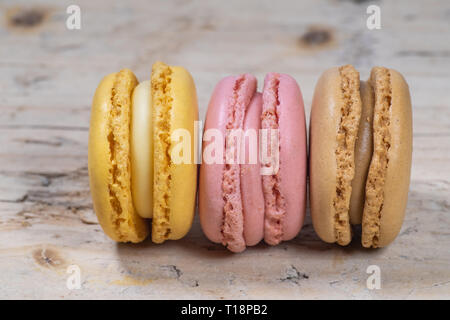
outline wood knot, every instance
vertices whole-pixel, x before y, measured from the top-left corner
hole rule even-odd
[[[47,15],[45,10],[38,8],[23,9],[19,8],[15,8],[8,11],[7,17],[8,16],[9,25],[14,28],[27,29],[32,29],[41,25],[44,21]]]
[[[333,33],[331,29],[324,27],[311,27],[300,37],[299,41],[301,46],[313,49],[322,47],[332,43],[333,39]]]
[[[52,249],[41,248],[33,251],[32,255],[34,259],[37,264],[46,268],[61,268],[64,264],[64,260],[59,256],[58,252]]]

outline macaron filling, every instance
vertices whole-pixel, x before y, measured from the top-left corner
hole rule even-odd
[[[261,164],[258,155],[259,141],[258,134],[261,127],[262,97],[262,93],[255,93],[247,109],[244,122],[244,131],[248,139],[245,139],[245,163],[241,163],[241,176],[240,174],[242,200],[244,219],[244,237],[247,246],[252,246],[258,244],[264,237],[264,196],[262,186]]]
[[[153,210],[153,137],[151,87],[151,82],[148,80],[139,84],[133,91],[132,100],[130,136],[131,172],[131,188],[134,206],[138,214],[144,218],[152,218]]]
[[[340,120],[336,140],[337,146],[335,151],[336,159],[336,192],[333,200],[334,214],[334,223],[335,239],[338,244],[345,245],[351,241],[351,232],[349,215],[350,199],[352,191],[351,186],[355,170],[354,155],[355,143],[357,136],[361,111],[360,86],[359,74],[350,64],[339,68],[341,83],[342,103],[338,112],[340,112]]]
[[[387,169],[389,161],[388,154],[391,142],[391,136],[389,131],[392,96],[392,89],[389,69],[375,66],[372,70],[369,82],[374,89],[375,95],[375,99],[373,123],[373,136],[374,150],[370,166],[366,184],[366,198],[363,215],[362,224],[362,245],[365,247],[378,247],[380,232],[380,228],[381,212],[383,207],[384,195],[384,187]]]
[[[372,128],[374,103],[374,93],[372,87],[368,81],[360,81],[360,93],[362,105],[357,139],[355,143],[355,172],[352,184],[352,189],[349,212],[350,220],[350,224],[354,225],[361,224],[365,199],[365,189],[368,172],[373,152],[373,132]]]
[[[244,250],[246,246],[244,235],[244,221],[240,181],[240,167],[238,155],[241,147],[238,143],[234,130],[242,129],[244,124],[245,113],[253,94],[251,83],[251,78],[245,74],[239,76],[235,81],[232,94],[227,103],[227,116],[225,146],[224,159],[225,167],[224,165],[222,184],[222,193],[224,204],[223,212],[222,237],[222,243],[230,250],[234,252],[240,252]]]
[[[265,242],[271,245],[275,245],[281,242],[283,235],[282,221],[286,213],[286,204],[284,196],[280,191],[280,175],[277,173],[273,175],[264,175],[262,178],[264,197],[265,210],[264,233],[264,238]],[[263,103],[261,119],[261,129],[268,129],[268,136],[270,136],[270,130],[274,129],[278,131],[278,109],[280,105],[278,90],[280,82],[278,74],[269,74],[266,78],[263,93]],[[275,156],[277,155],[270,153],[270,162],[263,164],[268,167],[278,167],[280,164],[274,166],[274,162],[281,160]],[[281,143],[279,143],[279,147],[281,150]]]
[[[172,71],[170,67],[160,62],[156,62],[153,66],[151,78],[153,113],[154,147],[154,176],[153,197],[154,201],[152,229],[152,240],[156,243],[161,243],[168,239],[171,233],[170,226],[170,208],[169,203],[170,199],[171,177],[170,167],[171,165],[170,152],[171,144],[170,131],[172,98],[170,93],[171,91],[171,77]]]

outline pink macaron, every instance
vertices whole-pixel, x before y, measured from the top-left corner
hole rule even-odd
[[[266,243],[273,245],[294,238],[301,229],[305,213],[306,195],[306,132],[303,100],[299,87],[293,78],[284,74],[270,73],[266,76],[262,94],[257,92],[257,81],[252,75],[246,74],[226,77],[218,83],[211,98],[207,112],[203,140],[203,161],[200,169],[199,188],[199,210],[201,226],[206,236],[213,242],[221,243],[233,252],[240,252],[264,239]]]

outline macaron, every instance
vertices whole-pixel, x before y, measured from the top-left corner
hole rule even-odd
[[[182,238],[189,230],[192,224],[194,214],[197,182],[197,165],[194,161],[194,125],[198,118],[198,110],[196,92],[193,80],[188,71],[181,67],[168,65],[157,61],[153,66],[150,80],[139,83],[134,74],[128,68],[104,77],[95,93],[92,106],[89,137],[88,167],[94,210],[105,233],[112,239],[119,242],[140,242],[150,234],[150,227],[147,219],[152,218],[151,234],[153,243],[161,243],[169,239],[174,240]]]
[[[273,245],[294,238],[302,227],[305,211],[306,185],[306,136],[304,106],[300,89],[295,80],[286,74],[270,73],[265,78],[262,94],[257,92],[257,79],[249,74],[226,77],[217,84],[210,100],[206,117],[203,140],[203,160],[200,168],[199,189],[199,212],[201,226],[207,238],[216,243],[221,243],[233,252],[240,252],[264,239],[266,243]],[[240,140],[236,138],[241,133]],[[245,155],[241,159],[238,155]]]
[[[358,71],[350,65],[328,69],[320,78],[316,86],[311,110],[310,129],[310,203],[313,226],[319,237],[326,242],[347,245],[351,242],[353,230],[351,226],[361,224],[361,241],[363,246],[368,248],[384,247],[393,241],[399,233],[405,214],[410,178],[412,147],[412,115],[409,88],[403,76],[395,70],[382,67],[373,67],[368,81],[361,81]]]

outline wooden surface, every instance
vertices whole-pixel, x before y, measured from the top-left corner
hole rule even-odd
[[[366,9],[370,1],[134,1],[132,6],[118,1],[77,1],[81,8],[82,30],[68,31],[65,25],[67,1],[0,1],[0,298],[239,298],[364,298],[450,298],[450,7],[449,1],[404,1],[376,2],[381,8],[381,30],[366,29]],[[308,118],[315,81],[326,68],[347,63],[355,64],[364,80],[373,65],[387,66],[401,71],[410,85],[413,105],[414,141],[412,176],[406,218],[400,235],[390,247],[378,250],[363,250],[357,238],[350,246],[343,248],[321,242],[314,233],[309,217],[300,235],[294,240],[274,247],[261,244],[240,254],[231,254],[220,246],[212,244],[203,236],[197,218],[190,233],[183,240],[156,245],[148,241],[138,245],[116,244],[105,237],[92,211],[87,172],[87,149],[90,105],[96,86],[104,75],[126,67],[131,68],[142,81],[149,78],[151,65],[157,59],[186,67],[195,79],[199,98],[200,118],[204,119],[207,104],[214,85],[225,75],[246,72],[255,73],[261,84],[266,71],[289,72],[302,87]],[[81,268],[82,287],[79,291],[66,288],[66,267],[73,263]],[[368,265],[378,265],[381,270],[381,290],[369,290],[366,286]]]

